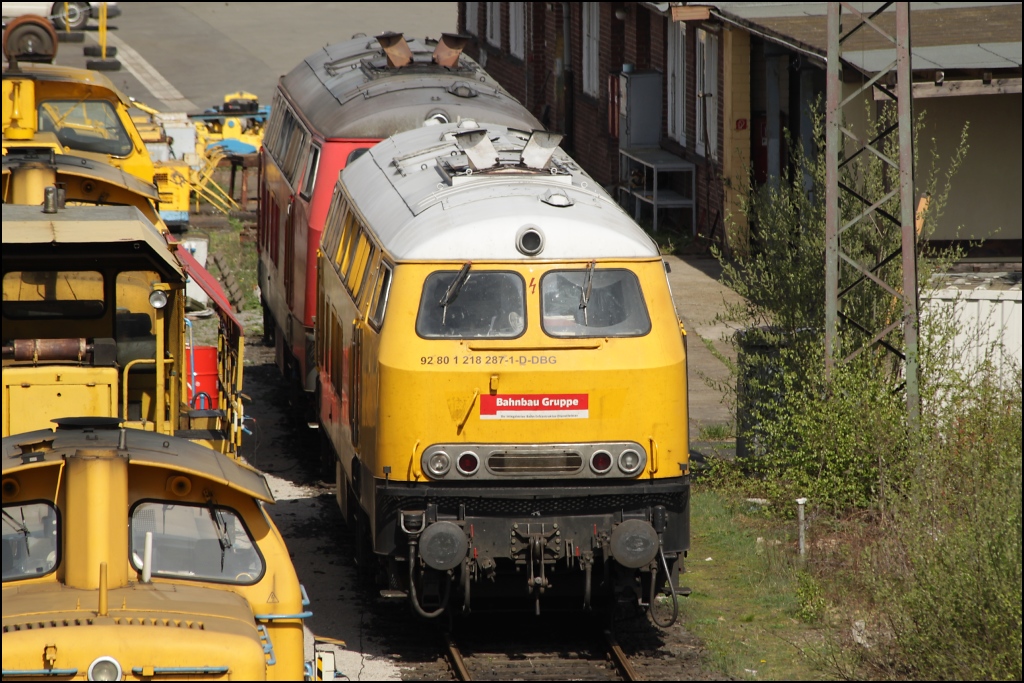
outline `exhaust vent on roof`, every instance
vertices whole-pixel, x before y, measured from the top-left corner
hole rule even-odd
[[[493,167],[499,163],[497,151],[489,138],[487,129],[477,129],[454,134],[457,146],[465,153],[473,170],[479,170]]]
[[[469,40],[469,36],[451,33],[442,33],[442,36],[434,50],[432,57],[433,62],[445,68],[450,68],[457,66],[459,58],[462,52],[464,47]]]
[[[521,163],[529,168],[538,169],[545,169],[564,136],[560,133],[534,130],[525,145],[520,156]]]
[[[402,33],[389,32],[374,36],[386,54],[388,68],[400,68],[410,64],[413,60],[413,55]]]

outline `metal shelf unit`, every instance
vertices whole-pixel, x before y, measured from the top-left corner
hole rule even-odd
[[[689,224],[694,234],[696,230],[694,211],[695,205],[695,165],[658,147],[631,148],[621,148],[619,162],[619,202],[627,212],[632,209],[635,220],[639,221],[643,203],[652,207],[652,232],[658,232],[658,214],[660,209],[677,209],[690,212],[689,221],[682,221],[683,225]],[[682,175],[681,180],[670,176]],[[681,188],[681,192],[669,187]]]

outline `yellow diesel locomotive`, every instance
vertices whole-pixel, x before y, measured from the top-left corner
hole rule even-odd
[[[386,139],[342,171],[329,209],[320,251],[316,332],[320,422],[328,458],[336,464],[338,505],[365,542],[359,563],[378,569],[388,596],[405,596],[419,615],[438,616],[451,606],[464,611],[508,595],[528,596],[539,614],[542,603],[592,606],[599,598],[630,596],[651,605],[657,591],[676,593],[682,561],[689,546],[689,488],[685,335],[675,313],[663,262],[656,244],[558,147],[559,135],[464,122],[414,130]]]
[[[261,473],[182,438],[118,427],[118,418],[60,419],[57,430],[43,429],[2,439],[2,670],[3,680],[300,680],[304,675],[302,620],[311,614],[283,539],[263,507],[274,499]]]

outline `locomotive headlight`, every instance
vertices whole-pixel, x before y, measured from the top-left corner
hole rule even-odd
[[[460,454],[457,463],[457,468],[460,473],[464,475],[471,475],[475,473],[479,467],[479,458],[473,451],[467,451]]]
[[[642,464],[642,460],[639,453],[635,450],[631,449],[626,449],[619,455],[618,462],[618,466],[623,473],[628,475],[635,474],[640,468]]]
[[[166,292],[159,290],[153,290],[149,296],[149,302],[154,309],[162,309],[168,304],[168,298]]]
[[[122,679],[122,670],[120,664],[112,657],[106,656],[102,656],[93,661],[88,668],[87,677],[88,681],[117,681]]]
[[[609,452],[602,450],[598,450],[593,453],[590,460],[591,469],[598,474],[605,474],[611,469],[613,462],[612,456]]]
[[[428,469],[430,473],[435,476],[442,476],[450,470],[451,463],[451,459],[449,455],[441,450],[430,455],[428,459]]]

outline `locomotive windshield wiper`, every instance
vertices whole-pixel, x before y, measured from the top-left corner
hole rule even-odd
[[[462,267],[455,278],[445,291],[438,304],[443,307],[442,322],[444,326],[446,319],[447,307],[456,300],[463,287],[469,278],[471,265],[471,261],[467,261]]]
[[[588,326],[588,322],[587,307],[592,290],[592,280],[596,264],[596,260],[592,260],[589,265],[581,290],[580,298],[579,309],[583,310],[584,316],[584,325]]]
[[[207,498],[212,523],[219,542],[220,548],[221,571],[223,572],[225,561],[226,551],[232,548],[233,544],[228,531],[228,526],[212,495]]]
[[[16,531],[24,535],[26,544],[25,548],[27,556],[30,556],[30,551],[28,547],[28,539],[31,534],[27,526],[24,521],[24,510],[22,509],[22,520],[20,523],[18,520],[5,510],[2,511],[4,521]]]

